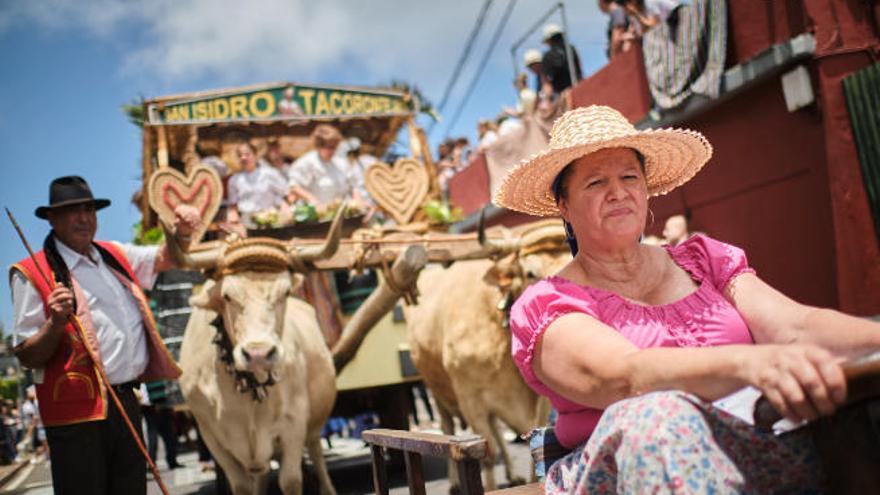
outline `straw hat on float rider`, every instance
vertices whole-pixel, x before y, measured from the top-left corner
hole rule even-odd
[[[638,151],[645,158],[644,171],[649,197],[665,194],[690,180],[706,163],[712,155],[712,147],[703,135],[695,131],[675,129],[656,129],[639,131],[618,111],[609,107],[596,105],[568,111],[556,121],[550,133],[550,141],[548,149],[519,164],[508,172],[493,198],[495,205],[537,216],[561,216],[553,190],[554,181],[564,168],[579,158],[606,148],[630,148]]]

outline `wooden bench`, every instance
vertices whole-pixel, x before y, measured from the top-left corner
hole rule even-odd
[[[481,437],[474,435],[462,435],[452,436],[437,434],[384,429],[375,429],[362,432],[362,437],[371,447],[374,488],[377,495],[388,495],[389,491],[385,459],[386,450],[403,451],[409,492],[414,495],[425,495],[425,482],[422,470],[422,456],[427,456],[450,459],[457,464],[460,495],[484,495],[484,490],[481,478],[481,461],[487,454],[487,441]],[[539,482],[527,485],[490,492],[494,494],[513,495],[531,495],[543,493]]]

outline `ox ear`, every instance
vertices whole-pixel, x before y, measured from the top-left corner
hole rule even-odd
[[[509,288],[513,283],[516,277],[517,259],[514,257],[507,257],[494,263],[485,273],[483,279],[487,284],[504,289]]]
[[[197,307],[212,310],[217,310],[219,305],[220,291],[220,284],[213,280],[209,280],[204,285],[199,293],[195,294],[191,297],[189,302],[192,307]]]
[[[305,281],[305,276],[299,273],[295,272],[291,272],[290,287],[290,295],[295,295]]]

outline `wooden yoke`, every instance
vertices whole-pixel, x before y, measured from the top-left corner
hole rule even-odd
[[[374,290],[345,326],[339,339],[332,348],[332,353],[337,374],[342,370],[355,355],[363,340],[372,327],[387,313],[393,308],[399,298],[414,290],[418,275],[425,266],[428,260],[427,250],[423,247],[418,245],[410,245],[400,251],[390,270],[384,270],[384,276],[378,288]]]

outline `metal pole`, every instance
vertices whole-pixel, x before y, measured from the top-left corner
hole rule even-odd
[[[514,77],[514,81],[518,77],[519,73],[516,49],[512,47],[511,50],[512,65],[513,69]]]
[[[532,26],[525,32],[525,34],[512,45],[512,51],[516,51],[522,43],[524,43],[531,34],[535,31],[560,7],[561,3],[554,6],[546,13]]]
[[[577,74],[575,70],[574,60],[572,48],[568,34],[568,28],[567,19],[565,13],[565,9],[564,0],[561,0],[558,4],[558,8],[560,9],[563,28],[563,39],[568,65],[570,76],[571,86],[573,87],[578,81]]]

